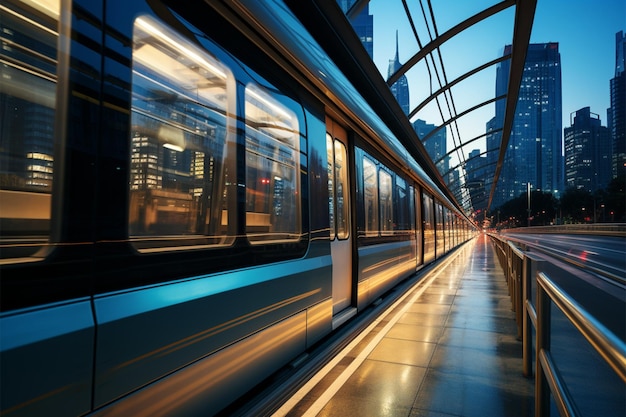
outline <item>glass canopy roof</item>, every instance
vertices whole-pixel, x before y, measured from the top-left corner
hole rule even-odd
[[[339,0],[337,4],[320,1],[316,3],[340,35],[343,31],[341,18],[333,17],[338,5],[362,46],[345,41],[350,46],[354,60],[359,61],[360,71],[382,80],[400,103],[392,112],[399,117],[405,117],[415,132],[405,143],[410,150],[429,157],[430,161],[424,161],[457,203],[468,215],[489,210],[507,147],[536,6],[536,0],[472,0]],[[504,95],[496,96],[496,72],[499,66],[509,69],[509,82]],[[504,119],[496,123],[494,115],[496,102],[506,108]],[[401,84],[408,86],[408,105],[397,91]],[[368,87],[364,85],[360,92],[366,96]],[[369,83],[381,87],[380,81],[374,80]],[[487,140],[491,141],[491,146],[487,149]],[[371,73],[374,66],[378,74]]]

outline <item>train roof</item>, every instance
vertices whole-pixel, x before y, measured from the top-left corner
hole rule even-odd
[[[272,41],[272,46],[289,59],[299,72],[339,108],[342,112],[359,121],[361,128],[372,137],[380,140],[379,145],[386,147],[398,163],[418,176],[427,190],[435,195],[450,208],[460,208],[452,200],[438,182],[432,178],[433,172],[427,172],[414,156],[392,131],[370,104],[357,89],[287,6],[281,0],[272,0],[260,2],[253,0],[242,0],[232,7],[239,7],[238,14],[247,17],[247,22],[254,24],[255,28],[264,38]]]

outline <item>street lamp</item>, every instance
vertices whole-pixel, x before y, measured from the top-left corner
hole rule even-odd
[[[600,206],[602,210],[602,222],[606,222],[605,213],[605,206],[604,204],[600,204],[602,205]]]
[[[582,223],[585,223],[586,222],[585,209],[586,211],[585,207],[583,207],[581,208],[582,214]]]
[[[527,226],[530,227],[531,219],[531,184],[529,181],[527,184],[527,203],[528,201],[527,208],[527,214],[528,212],[527,219]]]

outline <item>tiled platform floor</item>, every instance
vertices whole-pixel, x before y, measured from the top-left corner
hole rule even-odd
[[[534,415],[533,380],[522,377],[522,345],[516,338],[517,331],[505,280],[488,238],[484,235],[465,245],[445,268],[431,274],[401,302],[304,397],[287,415],[292,416],[359,416],[448,417],[452,416],[477,417],[525,417]]]

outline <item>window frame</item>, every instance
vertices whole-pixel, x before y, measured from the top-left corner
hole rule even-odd
[[[245,227],[247,240],[252,246],[267,243],[288,243],[298,241],[302,238],[302,191],[300,173],[300,128],[297,116],[293,111],[278,100],[275,94],[271,94],[265,89],[252,82],[245,85],[244,92],[245,150],[245,166],[246,202]],[[271,186],[273,191],[267,195],[266,213],[257,211],[250,211],[248,206],[252,198],[260,197],[258,189],[252,189],[249,176],[252,171],[249,163],[256,154],[257,162],[267,163],[273,167],[283,168],[282,175],[271,168],[270,178],[261,178],[262,186]],[[292,201],[286,200],[288,211],[291,205],[293,230],[272,231],[275,223],[285,220],[286,214],[282,212],[285,208],[277,206],[276,195],[287,194],[278,187],[278,181],[282,182],[287,169],[291,169]],[[249,116],[253,106],[248,99],[249,94],[255,98],[257,103],[255,112],[265,112],[262,121],[255,115],[256,127],[251,124],[252,120]],[[270,156],[260,148],[263,138],[267,149],[275,146],[277,150]],[[248,145],[256,138],[259,142],[259,151],[253,151]],[[290,151],[291,157],[285,158]],[[293,122],[289,126],[288,121]]]
[[[133,22],[133,37],[131,120],[129,146],[129,162],[128,233],[131,244],[139,253],[158,253],[181,250],[213,248],[233,245],[237,234],[236,218],[231,212],[236,194],[228,191],[228,172],[235,172],[231,161],[234,157],[236,140],[235,118],[237,91],[235,77],[231,68],[205,49],[193,43],[159,20],[148,15],[138,15]],[[197,74],[196,78],[184,77],[184,73]]]

